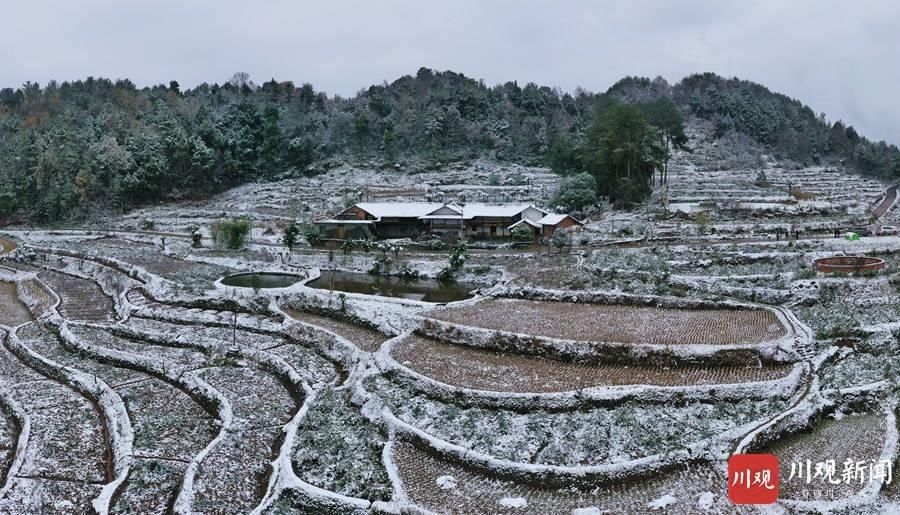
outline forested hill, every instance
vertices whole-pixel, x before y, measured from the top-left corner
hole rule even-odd
[[[601,95],[577,90],[572,94],[532,84],[507,83],[491,87],[457,73],[424,69],[388,84],[371,86],[348,100],[316,91],[312,85],[270,81],[257,86],[244,74],[237,74],[228,82],[182,90],[177,83],[140,89],[128,80],[92,79],[0,90],[0,217],[50,223],[100,210],[125,209],[162,200],[200,198],[247,181],[317,173],[324,162],[346,160],[388,167],[398,162],[428,164],[480,157],[531,164],[551,162],[560,173],[575,173],[584,163],[573,156],[583,149],[598,115],[618,101],[646,104],[663,98],[685,114],[713,120],[718,134],[739,131],[770,147],[776,156],[802,163],[842,159],[866,174],[900,177],[900,154],[895,146],[871,143],[840,123],[831,124],[798,102],[745,81],[723,79],[711,74],[690,76],[672,87],[663,80],[625,78]]]

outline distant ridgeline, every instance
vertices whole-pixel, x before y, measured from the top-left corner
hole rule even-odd
[[[417,74],[363,90],[352,98],[330,97],[307,84],[270,81],[258,86],[240,73],[223,85],[205,84],[183,92],[177,83],[139,89],[128,80],[94,79],[0,90],[0,217],[49,223],[98,211],[120,210],[165,200],[198,199],[248,181],[318,173],[317,163],[333,159],[390,166],[399,161],[431,165],[480,157],[524,164],[546,164],[561,174],[588,173],[594,180],[571,181],[573,185],[592,185],[598,194],[626,206],[646,196],[653,180],[665,181],[669,153],[684,143],[683,114],[713,121],[719,137],[738,132],[767,147],[775,156],[805,164],[839,159],[865,173],[881,176],[900,176],[900,153],[895,146],[870,142],[839,122],[830,124],[802,104],[752,83],[708,74],[691,76],[673,87],[661,79],[625,78],[601,95],[579,90],[571,94],[550,88],[509,82],[492,87],[454,72],[436,72],[422,67]],[[596,198],[576,196],[583,203]]]

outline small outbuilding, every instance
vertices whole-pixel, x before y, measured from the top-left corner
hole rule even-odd
[[[541,225],[541,228],[543,237],[550,238],[557,229],[563,229],[580,230],[580,228],[584,226],[584,223],[567,214],[548,214],[536,222]]]

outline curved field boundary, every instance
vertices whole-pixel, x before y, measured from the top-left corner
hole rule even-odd
[[[8,349],[30,367],[73,388],[99,406],[106,430],[112,463],[113,479],[104,486],[99,496],[92,501],[92,506],[97,513],[104,514],[108,513],[114,495],[127,478],[134,460],[132,451],[134,436],[128,414],[122,399],[112,388],[103,381],[67,366],[63,366],[36,353],[19,340],[15,333],[11,333],[6,341]]]
[[[563,360],[583,360],[627,365],[637,363],[650,366],[668,366],[674,364],[694,364],[710,366],[744,366],[757,363],[772,364],[783,364],[796,362],[796,356],[778,343],[738,345],[676,345],[638,344],[568,340],[488,329],[423,317],[418,330],[423,335],[441,341],[467,345],[483,349],[532,355],[544,355]]]
[[[116,336],[145,342],[150,344],[170,347],[189,348],[204,351],[220,351],[225,350],[219,341],[184,333],[171,337],[162,337],[161,335],[122,326],[110,327],[94,326],[99,329],[103,329]],[[287,383],[298,397],[302,397],[305,393],[308,386],[296,369],[279,356],[264,350],[249,349],[240,345],[236,348],[228,346],[227,353],[233,353],[256,363],[264,370],[273,374]]]
[[[141,283],[146,284],[155,280],[164,280],[151,274],[145,270],[118,259],[98,256],[93,256],[86,253],[50,247],[28,245],[29,249],[49,255],[54,255],[61,256],[93,262],[98,264],[115,270]]]
[[[14,283],[16,287],[16,294],[29,310],[34,318],[39,320],[56,313],[61,301],[59,295],[39,278],[35,272],[25,272],[0,266],[0,279]]]
[[[195,456],[188,465],[183,478],[182,483],[173,505],[173,513],[192,514],[191,506],[194,490],[194,480],[205,457],[218,445],[222,442],[231,428],[233,418],[231,406],[227,398],[193,372],[178,374],[170,372],[178,367],[167,366],[164,360],[152,360],[123,351],[105,348],[84,342],[69,330],[67,324],[63,324],[60,329],[60,334],[64,343],[71,348],[87,355],[101,362],[120,367],[129,368],[158,378],[181,390],[195,400],[221,423],[219,434],[202,451]],[[90,324],[77,324],[84,326],[103,328]]]
[[[702,440],[676,451],[648,456],[619,463],[590,466],[570,466],[531,464],[501,459],[442,440],[398,418],[382,403],[357,382],[354,386],[354,395],[366,400],[362,410],[362,414],[374,422],[387,426],[389,434],[401,435],[439,454],[490,473],[525,481],[553,484],[570,484],[574,482],[592,481],[596,482],[618,480],[651,473],[661,469],[692,461],[718,459],[725,456],[729,447],[759,421],[753,421],[708,439]]]
[[[302,480],[294,472],[291,457],[298,428],[316,398],[316,392],[305,384],[306,395],[304,404],[282,429],[284,436],[278,455],[271,465],[273,471],[265,495],[260,503],[250,514],[254,515],[267,513],[273,504],[288,490],[295,491],[303,497],[303,509],[326,513],[367,514],[373,503],[367,500],[343,495],[317,487]]]
[[[74,270],[69,266],[61,267],[54,267],[46,265],[42,267],[47,271],[45,272],[57,274],[64,277],[70,277],[82,281],[87,281],[97,286],[103,294],[107,296],[113,303],[113,310],[120,321],[127,317],[128,313],[128,305],[124,303],[122,298],[124,294],[121,288],[116,288],[112,286],[115,282],[101,276],[97,277],[79,270]],[[89,267],[97,267],[104,271],[109,271],[110,269],[85,260],[78,260],[77,263],[87,263]],[[72,258],[60,258],[60,263],[65,263],[64,259],[74,259]]]
[[[292,318],[278,306],[274,304],[274,308],[285,317],[283,333],[297,340],[311,343],[332,360],[340,363],[346,368],[352,368],[363,359],[364,351],[360,350],[353,342],[329,329]]]
[[[121,320],[125,320],[130,312],[130,304],[127,298],[127,294],[133,287],[140,286],[140,282],[117,269],[101,263],[81,258],[76,258],[69,256],[60,256],[60,262],[66,266],[60,267],[49,267],[52,271],[95,282],[105,294],[113,299],[117,316]]]
[[[306,508],[322,510],[335,510],[340,509],[342,513],[364,513],[372,505],[371,501],[342,495],[317,487],[299,479],[293,470],[291,462],[291,455],[298,427],[315,397],[315,393],[292,366],[278,356],[264,351],[250,350],[242,348],[228,350],[258,363],[263,368],[283,379],[297,389],[295,394],[303,396],[304,401],[292,418],[282,429],[283,439],[279,449],[277,458],[271,462],[272,471],[265,495],[253,513],[263,513],[287,490],[294,490],[302,494],[304,501],[310,503]],[[170,338],[162,338],[157,335],[141,331],[118,327],[107,329],[111,334],[161,345],[192,348],[207,350],[217,348],[216,343],[210,340],[183,335]]]
[[[822,395],[818,378],[815,372],[818,368],[812,367],[811,381],[795,403],[788,408],[752,430],[734,447],[733,453],[737,454],[750,452],[754,449],[760,448],[778,439],[781,435],[799,430],[809,426],[809,421],[827,407],[835,405]]]
[[[31,422],[30,417],[24,409],[13,397],[6,387],[0,388],[0,403],[14,420],[17,427],[16,447],[14,451],[14,456],[9,468],[6,472],[5,481],[0,490],[0,499],[4,499],[12,487],[14,477],[21,469],[24,462],[30,435]],[[0,329],[0,336],[5,344],[6,339],[8,338],[9,332],[4,329]]]
[[[325,329],[342,336],[353,343],[360,350],[368,352],[376,352],[387,339],[391,338],[395,334],[386,335],[365,321],[355,317],[342,318],[339,313],[324,309],[312,310],[299,310],[288,307],[279,306],[276,308],[292,319]]]
[[[671,403],[697,401],[710,402],[747,399],[790,398],[796,393],[805,378],[806,367],[796,363],[788,375],[780,379],[753,382],[717,384],[696,386],[666,386],[644,385],[622,386],[602,386],[550,393],[519,393],[482,390],[458,387],[441,382],[424,375],[398,362],[390,355],[391,349],[403,336],[388,340],[375,357],[378,367],[385,373],[398,375],[400,379],[430,397],[462,405],[511,410],[520,412],[539,410],[561,411],[578,409],[593,406],[612,406],[631,401],[651,403]]]
[[[876,502],[880,491],[886,483],[882,481],[869,481],[859,492],[843,498],[831,501],[806,501],[790,499],[780,499],[778,503],[794,510],[824,513],[850,511]],[[896,456],[898,448],[898,439],[897,422],[895,413],[896,405],[890,404],[883,406],[885,421],[885,439],[878,460],[893,462]]]
[[[763,310],[773,315],[778,321],[784,334],[776,339],[753,344],[660,344],[587,341],[559,338],[480,327],[429,317],[427,313],[420,317],[420,332],[439,340],[456,343],[464,343],[475,347],[528,354],[550,355],[566,359],[596,359],[602,355],[602,361],[613,362],[669,365],[673,362],[690,363],[706,363],[744,365],[758,361],[777,363],[789,363],[798,360],[797,348],[809,347],[813,335],[785,308],[730,301],[715,302],[604,292],[569,292],[557,290],[502,287],[495,292],[502,296],[489,299],[505,298],[549,302],[610,305],[614,304],[689,310],[710,309]],[[469,307],[478,306],[473,302]]]

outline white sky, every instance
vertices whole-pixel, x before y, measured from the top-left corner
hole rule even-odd
[[[364,1],[216,0],[77,0],[7,2],[2,9],[0,87],[16,87],[27,81],[70,80],[91,76],[130,79],[142,86],[178,80],[183,87],[227,80],[234,71],[247,71],[258,84],[270,78],[312,83],[317,90],[349,96],[368,85],[415,73],[420,66],[456,71],[492,84],[514,80],[574,90],[577,86],[601,92],[624,75],[662,76],[674,83],[690,73],[708,71],[752,80],[801,100],[832,120],[843,119],[869,137],[900,143],[900,12],[900,1],[764,0],[741,2],[726,0],[537,1],[527,0]]]

